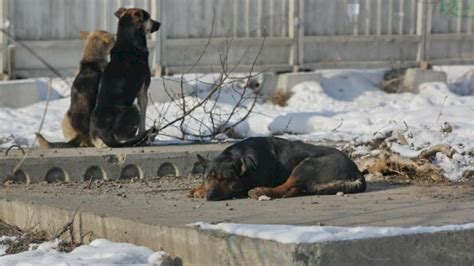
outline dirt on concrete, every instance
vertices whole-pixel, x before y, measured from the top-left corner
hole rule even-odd
[[[362,226],[400,226],[453,224],[474,222],[474,183],[444,183],[417,185],[381,180],[369,182],[367,191],[363,193],[338,196],[310,196],[264,201],[249,199],[238,199],[214,202],[187,198],[186,194],[188,189],[202,181],[199,177],[188,176],[186,177],[166,177],[146,179],[118,180],[85,182],[23,184],[9,184],[0,188],[0,198],[69,209],[90,212],[106,216],[115,216],[153,224],[182,225],[201,221],[213,223],[223,222],[309,225]]]

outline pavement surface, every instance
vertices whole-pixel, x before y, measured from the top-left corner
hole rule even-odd
[[[215,202],[187,198],[186,193],[188,189],[202,181],[197,177],[190,176],[186,177],[165,177],[142,180],[117,180],[85,182],[75,182],[48,184],[44,182],[33,184],[11,184],[0,188],[0,199],[44,205],[70,210],[79,210],[105,216],[113,216],[150,224],[160,224],[178,226],[200,221],[211,222],[312,225],[357,226],[403,226],[456,224],[474,222],[474,183],[415,185],[383,181],[369,182],[367,192],[340,196],[308,196],[267,201],[259,201],[251,199],[238,199]]]

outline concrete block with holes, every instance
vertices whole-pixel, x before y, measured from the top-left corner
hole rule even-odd
[[[193,173],[198,174],[202,172],[202,166],[198,163],[196,155],[199,154],[208,158],[213,158],[231,143],[225,144],[185,145],[147,147],[135,148],[97,149],[93,148],[46,150],[32,149],[25,160],[16,172],[12,173],[12,171],[22,158],[23,154],[21,150],[14,149],[9,151],[8,155],[0,154],[0,173],[4,173],[0,177],[0,183],[10,180],[27,183],[41,182],[45,181],[49,183],[68,181],[86,181],[91,179],[120,179],[145,178],[170,175],[175,176],[181,176]]]

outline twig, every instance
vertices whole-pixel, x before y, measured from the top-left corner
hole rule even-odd
[[[52,239],[59,239],[63,234],[69,230],[69,231],[72,243],[76,242],[74,240],[73,228],[74,220],[79,209],[76,209],[70,221],[65,225],[63,227]]]
[[[20,145],[14,144],[9,147],[7,149],[5,153],[5,156],[8,156],[9,151],[13,149],[14,148],[16,148],[22,151],[23,155],[25,155],[25,151],[24,150]]]
[[[331,132],[335,132],[337,130],[341,127],[342,127],[343,123],[343,118],[341,118],[340,123],[339,122],[338,126],[331,130]]]
[[[438,123],[440,118],[442,114],[443,109],[446,101],[448,97],[448,96],[447,94],[444,98],[443,102],[441,106],[440,111],[437,118],[436,123]]]
[[[88,185],[83,188],[85,189],[91,189],[92,184],[94,180],[95,179],[91,176],[88,184],[86,184]]]

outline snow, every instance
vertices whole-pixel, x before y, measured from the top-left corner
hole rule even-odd
[[[451,180],[460,180],[463,171],[474,167],[474,160],[469,155],[474,149],[474,71],[474,66],[441,66],[436,69],[447,71],[449,83],[426,83],[421,85],[419,94],[406,93],[389,94],[379,89],[385,70],[329,70],[317,71],[322,77],[321,82],[305,82],[295,85],[291,90],[292,95],[285,107],[278,106],[260,99],[247,119],[234,128],[235,136],[242,137],[280,135],[285,138],[309,141],[323,141],[327,140],[353,142],[368,141],[388,132],[397,132],[407,139],[408,145],[392,144],[392,149],[408,157],[415,157],[424,149],[436,144],[450,144],[458,153],[452,159],[438,153],[434,162],[444,170],[445,175]],[[183,124],[187,133],[205,135],[212,131],[212,121],[209,115],[209,109],[215,115],[213,123],[217,126],[223,124],[237,102],[236,115],[229,121],[233,123],[243,117],[252,104],[251,97],[253,93],[250,89],[245,92],[247,98],[239,104],[239,93],[242,93],[243,75],[235,75],[236,83],[227,82],[220,93],[215,94],[207,104],[195,110],[192,117],[188,117]],[[6,147],[16,143],[24,146],[33,145],[34,134],[38,129],[45,103],[41,102],[21,109],[0,108],[0,147]],[[69,104],[69,97],[50,102],[49,109],[41,132],[49,139],[55,141],[62,140],[60,122]],[[184,98],[190,107],[204,98],[218,79],[219,74],[186,74],[184,80],[194,86],[195,94]],[[180,103],[160,103],[148,108],[148,127],[156,120],[159,126],[181,115]],[[155,139],[155,144],[180,143],[181,131],[178,127],[168,127]],[[67,95],[63,81],[56,80],[52,83],[55,90]],[[356,151],[362,155],[378,153],[361,147]],[[449,124],[453,129],[451,133],[443,132],[442,128]],[[224,140],[229,138],[222,133],[217,139]],[[188,135],[186,141],[199,139]]]
[[[211,224],[200,222],[187,225],[206,230],[219,230],[230,234],[234,234],[254,238],[277,241],[284,244],[295,243],[315,243],[341,241],[358,239],[375,238],[426,233],[432,233],[446,231],[467,230],[474,229],[474,223],[458,225],[430,226],[419,226],[406,228],[394,227],[347,227],[325,226],[305,226],[283,225],[242,224],[228,223]]]
[[[154,252],[148,248],[126,243],[117,243],[102,239],[96,239],[88,245],[79,246],[69,253],[59,252],[56,249],[61,240],[55,240],[30,247],[30,250],[21,253],[10,255],[0,256],[0,265],[76,265],[109,264],[131,264],[154,265],[162,265],[162,259],[168,255],[164,251]]]
[[[2,244],[3,243],[6,241],[11,241],[13,242],[17,240],[17,237],[7,236],[0,236],[0,256],[4,256],[2,255],[6,254],[7,246]]]

